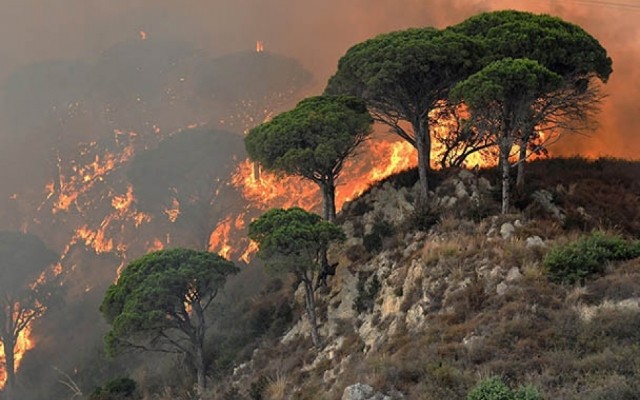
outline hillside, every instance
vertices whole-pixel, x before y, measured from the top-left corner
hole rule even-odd
[[[415,170],[389,178],[346,206],[338,218],[349,239],[330,250],[330,261],[339,263],[327,287],[317,291],[323,350],[314,351],[302,313],[302,292],[284,278],[274,280],[264,291],[221,319],[220,328],[235,326],[236,338],[217,341],[214,388],[209,397],[216,399],[462,399],[481,380],[497,375],[511,388],[532,384],[545,399],[636,399],[640,391],[640,257],[640,163],[609,159],[590,161],[576,158],[535,161],[528,168],[527,192],[519,194],[513,214],[499,215],[499,194],[494,171],[439,171],[438,184],[430,204],[415,205]],[[550,269],[550,252],[562,261],[585,256],[596,268],[580,278]],[[250,346],[240,342],[247,335],[254,339]]]

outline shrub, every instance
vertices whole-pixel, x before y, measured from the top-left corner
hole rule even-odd
[[[528,386],[523,386],[518,389],[514,394],[514,400],[543,400],[543,398],[536,388],[530,385],[526,385]]]
[[[363,240],[363,244],[368,252],[377,252],[381,250],[383,246],[383,240],[388,237],[392,236],[395,232],[393,226],[388,222],[384,220],[379,220],[373,224],[371,233],[364,235]]]
[[[358,295],[354,301],[353,307],[358,313],[369,312],[373,310],[375,298],[381,288],[381,284],[375,274],[367,286],[366,279],[360,279],[357,286],[358,290]]]
[[[581,238],[576,241],[563,245],[554,247],[547,255],[543,261],[551,280],[560,283],[570,283],[581,282],[591,276],[604,273],[606,262],[618,260],[627,260],[640,256],[640,245],[636,242],[629,242],[618,236],[610,236],[600,232],[595,232],[590,235]]]
[[[137,385],[134,380],[127,378],[116,378],[106,383],[104,387],[97,387],[89,397],[89,400],[132,400],[140,398],[137,393]]]
[[[504,384],[500,378],[496,377],[492,377],[481,381],[468,393],[467,400],[513,400],[514,398],[512,391]]]
[[[416,204],[414,210],[409,217],[409,226],[411,230],[426,232],[439,222],[440,215],[440,211],[435,207],[425,201],[419,200]]]
[[[467,400],[543,400],[543,398],[535,387],[529,385],[520,387],[516,391],[512,391],[499,377],[492,377],[481,381],[471,390],[467,396]]]

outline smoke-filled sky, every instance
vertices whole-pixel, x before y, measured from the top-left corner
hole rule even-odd
[[[640,151],[640,118],[637,102],[640,97],[640,71],[637,67],[640,57],[640,4],[634,0],[618,0],[607,6],[607,1],[509,0],[221,0],[3,0],[0,16],[0,81],[4,82],[9,74],[26,65],[49,60],[67,60],[92,62],[104,51],[115,44],[137,38],[143,30],[147,36],[184,42],[211,54],[220,54],[253,48],[257,39],[264,41],[266,49],[295,58],[314,73],[318,92],[335,69],[338,59],[351,45],[379,33],[408,27],[429,25],[439,27],[459,22],[465,18],[480,11],[512,8],[553,14],[580,25],[602,42],[614,60],[614,72],[607,88],[609,97],[604,107],[598,132],[590,137],[565,140],[561,147],[564,154],[610,155],[637,159]]]

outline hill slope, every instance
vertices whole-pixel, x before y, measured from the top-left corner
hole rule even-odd
[[[551,159],[530,164],[528,191],[519,195],[513,215],[498,215],[498,188],[492,185],[491,171],[447,171],[439,173],[439,184],[429,205],[415,202],[414,171],[390,178],[344,208],[340,220],[349,240],[331,250],[330,259],[339,262],[335,277],[317,295],[324,349],[313,351],[305,319],[300,319],[280,338],[265,341],[219,385],[212,398],[287,399],[368,399],[372,398],[461,399],[482,379],[498,375],[508,386],[533,385],[547,399],[634,399],[640,395],[640,243],[640,163],[614,160]],[[585,253],[603,270],[574,283],[550,272],[549,252],[571,252],[571,244],[585,239],[612,241],[629,250],[624,257],[600,256],[590,250]],[[294,293],[299,309],[302,292]]]

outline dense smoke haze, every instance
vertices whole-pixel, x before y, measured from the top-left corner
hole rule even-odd
[[[603,112],[600,129],[593,139],[572,141],[562,147],[562,152],[635,158],[640,141],[636,133],[639,122],[634,112],[634,99],[638,98],[637,60],[640,56],[640,28],[636,22],[640,10],[635,7],[611,6],[585,1],[561,1],[551,0],[529,1],[434,0],[428,1],[409,0],[399,1],[384,0],[368,1],[364,0],[309,2],[275,0],[213,1],[193,0],[182,2],[165,0],[109,1],[54,0],[49,2],[5,0],[0,27],[0,79],[5,80],[10,73],[23,66],[48,60],[94,60],[114,44],[138,38],[141,30],[149,37],[186,43],[194,48],[216,55],[253,48],[256,40],[263,40],[268,50],[295,58],[314,73],[319,91],[335,68],[338,59],[352,44],[382,32],[414,26],[432,26],[441,27],[458,22],[479,11],[511,8],[553,14],[579,24],[601,41],[614,60],[614,72],[607,88],[609,98]],[[7,128],[2,128],[2,137],[8,135]]]
[[[227,179],[244,155],[242,132],[306,96],[321,93],[345,51],[354,44],[383,32],[419,26],[446,27],[479,12],[509,8],[557,15],[584,28],[601,42],[613,59],[613,74],[605,89],[607,96],[595,131],[564,138],[552,148],[552,155],[610,156],[637,160],[640,149],[640,119],[637,102],[640,97],[640,24],[640,6],[609,5],[594,1],[366,0],[295,1],[291,0],[3,0],[0,22],[0,229],[34,233],[60,256],[68,294],[65,306],[54,307],[31,331],[35,348],[24,357],[23,383],[38,379],[44,388],[33,388],[25,396],[39,397],[60,379],[51,364],[82,381],[84,369],[101,346],[104,327],[97,309],[106,288],[127,261],[150,250],[175,245],[227,250],[214,234],[241,227],[254,214]],[[259,64],[271,72],[261,76],[251,68]],[[264,43],[265,55],[256,54],[256,40]],[[202,133],[213,128],[214,135]]]

